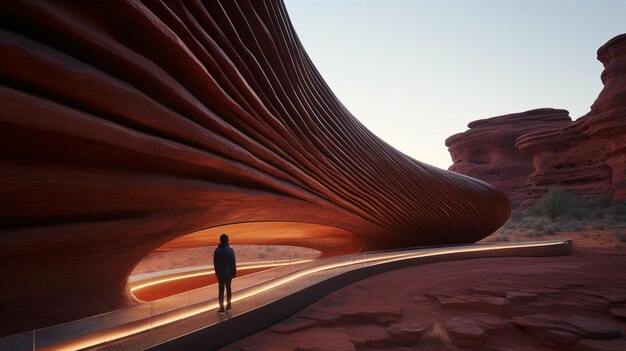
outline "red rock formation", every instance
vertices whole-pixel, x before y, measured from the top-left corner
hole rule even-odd
[[[573,122],[560,118],[539,123],[528,130],[528,120],[509,117],[523,115],[527,113],[510,115],[471,123],[469,131],[451,137],[446,141],[455,163],[450,169],[487,181],[505,192],[516,201],[520,199],[523,207],[532,204],[551,187],[564,187],[586,197],[598,197],[612,195],[614,203],[626,201],[626,33],[612,39],[598,50],[598,58],[605,66],[602,79],[605,86],[587,114]],[[518,129],[520,133],[514,144],[509,143]],[[563,111],[542,109],[528,112],[537,113],[544,111]],[[476,158],[480,162],[470,162]],[[494,122],[499,119],[500,125]]]
[[[135,303],[126,279],[140,259],[172,239],[207,228],[253,222],[301,222],[340,228],[322,233],[284,230],[271,236],[263,230],[230,240],[237,244],[303,243],[327,254],[430,244],[472,242],[487,236],[507,219],[510,208],[505,195],[482,182],[420,163],[396,151],[364,128],[334,96],[305,53],[280,1],[261,1],[25,1],[0,1],[0,121],[1,165],[0,306],[3,334],[100,313]],[[217,239],[205,236],[204,243],[214,244]]]
[[[558,128],[566,125],[571,122],[568,112],[564,110],[545,108],[500,116],[474,121],[468,124],[469,130],[449,137],[445,142],[454,163],[449,169],[464,174],[483,180],[506,192],[512,202],[519,202],[523,196],[520,191],[533,169],[533,158],[521,152],[515,147],[515,142],[518,137],[527,133],[543,130],[547,128]]]
[[[596,197],[612,195],[614,202],[626,201],[626,33],[612,39],[598,50],[598,58],[603,64],[605,68],[601,76],[604,87],[588,113],[566,127],[523,135],[516,141],[516,147],[533,158],[534,169],[523,188],[526,205],[532,203],[551,187],[565,187],[585,196]]]

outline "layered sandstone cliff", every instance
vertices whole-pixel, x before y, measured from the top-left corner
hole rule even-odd
[[[515,141],[522,135],[551,128],[559,128],[565,126],[571,122],[568,112],[564,110],[545,108],[474,121],[468,124],[469,130],[449,137],[445,142],[454,162],[450,170],[484,180],[499,189],[503,189],[514,203],[519,202],[524,196],[520,193],[529,175],[533,170],[533,161],[532,157],[519,151],[515,146]]]
[[[601,77],[604,87],[588,113],[571,123],[563,110],[541,109],[469,123],[470,131],[452,136],[447,141],[454,163],[449,169],[487,181],[508,194],[510,198],[526,206],[532,204],[551,187],[561,187],[569,189],[581,195],[595,198],[610,195],[615,203],[626,200],[626,33],[610,40],[598,50],[598,58],[605,67]],[[555,119],[535,119],[536,124],[529,128],[528,118],[537,114],[556,115],[558,110],[562,116]],[[488,157],[472,157],[487,153]],[[510,143],[516,134],[518,139]]]

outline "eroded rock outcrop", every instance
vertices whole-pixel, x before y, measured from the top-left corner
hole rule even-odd
[[[2,334],[61,322],[138,303],[130,293],[127,278],[141,258],[176,238],[208,228],[244,223],[301,222],[329,227],[324,233],[286,230],[267,234],[267,228],[230,238],[236,244],[298,244],[318,249],[323,255],[429,244],[472,242],[487,236],[506,220],[511,210],[506,196],[483,182],[418,162],[398,152],[369,132],[338,101],[306,55],[280,1],[55,1],[0,1],[0,186],[2,232],[0,236],[0,303]],[[214,245],[217,238],[208,235],[183,242],[193,245]]]
[[[567,121],[563,110],[542,109],[488,119],[470,123],[470,131],[452,136],[446,141],[455,164],[449,169],[487,181],[507,193],[509,197],[525,206],[533,203],[551,187],[564,187],[586,197],[600,197],[611,195],[614,202],[626,201],[626,33],[610,40],[598,50],[598,58],[605,67],[601,77],[604,87],[588,113],[572,122]],[[564,118],[542,121],[539,117],[530,129],[526,114],[556,113],[561,110]],[[520,129],[514,144],[510,142],[514,135],[511,131]]]
[[[504,190],[513,202],[518,202],[524,197],[520,192],[533,168],[533,161],[532,157],[519,151],[515,146],[515,141],[522,135],[551,128],[558,128],[568,125],[571,121],[567,110],[543,108],[529,111],[500,116],[474,121],[468,124],[469,130],[449,137],[445,142],[454,163],[449,169],[453,171],[468,175],[485,181],[500,189]]]

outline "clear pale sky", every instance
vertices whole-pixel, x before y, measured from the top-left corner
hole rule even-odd
[[[285,0],[291,20],[307,52],[323,77],[339,99],[364,125],[385,141],[413,158],[441,168],[448,168],[452,162],[444,142],[447,137],[466,130],[470,121],[542,107],[565,108],[573,120],[585,114],[602,88],[600,77],[602,65],[596,58],[596,50],[611,38],[626,31],[626,0],[358,0]]]

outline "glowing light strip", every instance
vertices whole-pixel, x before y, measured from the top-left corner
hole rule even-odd
[[[208,275],[215,272],[211,270],[211,271],[190,274],[162,279],[134,286],[130,289],[133,292],[143,288],[160,284],[172,281],[194,277],[206,275]]]
[[[348,266],[363,263],[381,261],[375,264],[382,264],[411,258],[437,256],[447,254],[467,252],[475,252],[516,247],[523,247],[521,248],[531,247],[561,245],[567,242],[564,241],[559,242],[527,244],[518,246],[504,245],[492,247],[469,248],[459,249],[447,249],[442,252],[427,252],[409,253],[398,255],[391,254],[380,257],[364,258],[353,260],[349,262],[342,262],[332,263],[305,269],[301,271],[290,274],[278,279],[277,281],[265,283],[254,292],[247,292],[236,298],[233,295],[233,301],[237,301],[277,287],[300,278],[304,276],[326,270]]]
[[[210,270],[202,272],[187,274],[178,276],[161,279],[131,287],[131,291],[135,291],[143,288],[160,284],[167,282],[184,279],[200,276],[213,274],[215,270]],[[308,259],[306,260],[302,260],[296,261],[267,264],[249,265],[238,268],[238,270],[245,270],[261,268],[266,268],[283,266],[295,264],[304,263],[312,261],[312,259]]]
[[[382,264],[407,259],[422,257],[427,257],[457,253],[486,251],[510,248],[523,248],[562,245],[567,244],[567,240],[541,243],[511,244],[492,246],[477,247],[473,248],[467,247],[459,249],[436,249],[439,251],[430,251],[399,254],[393,254],[353,260],[349,262],[340,262],[324,264],[320,266],[312,267],[284,276],[276,281],[268,282],[255,286],[249,287],[233,294],[232,302],[236,302],[272,289],[307,275],[330,269],[348,266],[361,263],[372,262]],[[80,337],[43,348],[40,350],[55,350],[80,349],[94,346],[126,337],[200,314],[218,308],[218,302],[209,302],[188,306],[143,320],[138,321]]]

